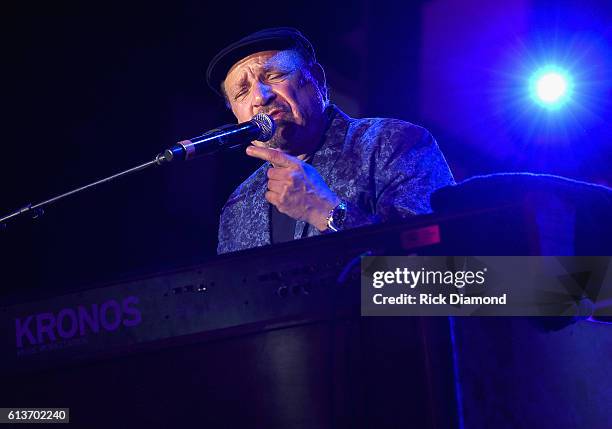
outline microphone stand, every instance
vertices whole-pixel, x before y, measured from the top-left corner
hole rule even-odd
[[[6,229],[6,221],[18,218],[18,217],[27,213],[31,213],[33,219],[40,217],[44,212],[43,207],[69,196],[101,184],[109,182],[115,179],[129,174],[135,172],[143,170],[151,166],[158,165],[168,161],[163,154],[159,154],[153,160],[129,169],[105,178],[86,185],[46,200],[37,204],[28,204],[25,206],[4,217],[0,218],[0,229]]]
[[[263,113],[258,113],[249,121],[240,124],[223,126],[207,132],[202,135],[191,140],[181,141],[157,156],[153,160],[132,168],[65,193],[34,205],[29,204],[0,219],[0,229],[6,229],[6,221],[16,218],[32,211],[32,218],[40,217],[44,213],[43,207],[64,198],[100,184],[108,182],[125,175],[142,170],[154,165],[160,165],[165,162],[171,162],[175,160],[187,160],[195,157],[214,153],[224,148],[233,149],[253,140],[268,141],[275,132],[275,125],[271,117]]]

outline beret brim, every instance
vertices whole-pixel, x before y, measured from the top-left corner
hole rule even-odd
[[[311,60],[316,61],[314,50],[311,44],[306,37],[301,34],[297,29],[289,27],[276,27],[262,30],[251,34],[229,45],[216,54],[210,62],[206,71],[206,80],[209,87],[220,96],[223,96],[221,89],[221,84],[225,79],[228,72],[235,63],[244,58],[254,53],[269,50],[284,50],[298,47],[307,55],[311,57]]]

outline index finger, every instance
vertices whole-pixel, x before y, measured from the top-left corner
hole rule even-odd
[[[247,146],[246,153],[250,156],[255,157],[263,160],[271,162],[274,166],[279,167],[290,167],[295,165],[299,161],[295,158],[290,155],[284,153],[277,150],[266,148],[259,147],[255,146]]]

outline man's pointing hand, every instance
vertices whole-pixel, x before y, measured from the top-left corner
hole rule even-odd
[[[268,190],[265,195],[266,200],[275,206],[281,212],[297,220],[305,221],[322,231],[327,229],[326,219],[330,211],[339,204],[340,200],[329,188],[315,168],[297,158],[274,149],[252,146],[248,146],[245,152],[250,156],[268,161],[274,166],[267,170],[268,184]]]

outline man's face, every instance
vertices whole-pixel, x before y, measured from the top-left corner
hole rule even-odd
[[[266,113],[272,117],[277,127],[275,134],[271,140],[265,143],[255,142],[258,146],[276,148],[295,156],[306,154],[318,143],[325,121],[323,113],[325,106],[321,85],[313,75],[312,71],[298,53],[292,50],[283,51],[263,51],[248,56],[238,62],[230,69],[223,84],[231,109],[239,122],[249,121],[256,113]]]

